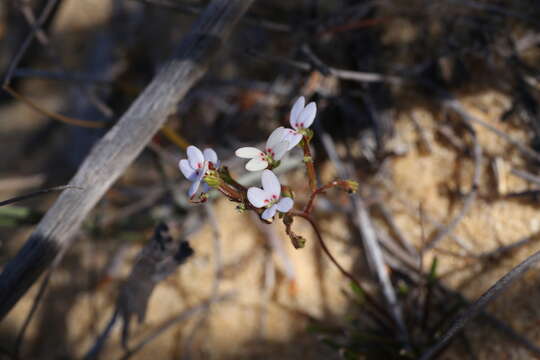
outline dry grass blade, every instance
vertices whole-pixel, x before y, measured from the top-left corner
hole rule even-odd
[[[0,206],[4,206],[7,205],[20,201],[28,199],[44,194],[55,191],[62,191],[66,189],[77,189],[82,190],[82,188],[76,186],[64,185],[65,186],[60,186],[44,189],[38,191],[23,195],[11,198],[6,200],[0,201]]]
[[[393,317],[398,329],[398,334],[400,341],[408,346],[409,338],[406,326],[404,321],[401,307],[399,303],[392,283],[389,276],[376,233],[373,226],[367,210],[363,202],[360,198],[356,197],[353,204],[357,218],[357,226],[361,233],[367,259],[372,266],[379,282],[384,297],[389,307],[389,312]]]

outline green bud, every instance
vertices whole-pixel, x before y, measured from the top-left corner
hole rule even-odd
[[[352,194],[357,192],[359,185],[359,183],[355,181],[351,180],[346,180],[343,182],[344,184],[342,187],[343,189]]]
[[[292,232],[290,232],[289,235],[290,238],[293,246],[296,248],[294,249],[300,249],[305,247],[306,239],[303,237]]]
[[[236,206],[236,210],[240,213],[244,213],[246,210],[246,205],[243,203],[240,204]]]
[[[305,163],[312,162],[313,162],[313,158],[310,156],[305,156],[304,155],[303,160]]]
[[[215,188],[219,187],[222,181],[220,176],[218,172],[213,170],[211,170],[207,172],[207,173],[203,178],[203,179],[210,187]]]

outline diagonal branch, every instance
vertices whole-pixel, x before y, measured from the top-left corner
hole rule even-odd
[[[467,323],[479,314],[486,307],[489,302],[493,300],[506,290],[510,284],[519,279],[534,265],[540,261],[540,251],[535,253],[514,268],[500,279],[478,299],[464,312],[455,318],[452,325],[448,331],[446,331],[436,344],[429,348],[420,358],[422,360],[427,360],[435,357],[448,346],[455,336],[458,333],[465,327]]]
[[[166,63],[118,122],[94,147],[72,180],[69,185],[83,188],[83,190],[68,189],[63,192],[41,221],[29,239],[19,252],[6,266],[0,276],[0,321],[5,316],[55,258],[67,250],[75,233],[79,230],[81,223],[106,191],[133,161],[163,124],[169,115],[174,112],[175,106],[204,74],[209,64],[235,25],[254,0],[214,0],[201,15],[192,29],[183,40],[176,55]]]

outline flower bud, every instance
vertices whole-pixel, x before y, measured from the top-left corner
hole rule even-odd
[[[358,182],[351,180],[344,180],[346,181],[342,181],[339,186],[344,190],[351,194],[356,193],[358,189],[359,185]]]
[[[222,181],[217,171],[213,170],[209,170],[203,179],[210,187],[215,188],[219,187]]]
[[[305,247],[306,239],[303,237],[292,232],[292,231],[288,233],[291,240],[292,244],[295,248],[296,249],[300,249]]]

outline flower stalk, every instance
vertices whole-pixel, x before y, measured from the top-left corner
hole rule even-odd
[[[187,159],[180,160],[179,167],[185,177],[192,183],[188,193],[191,201],[195,203],[206,201],[209,188],[214,188],[231,201],[238,203],[237,208],[240,212],[255,211],[263,222],[271,224],[276,215],[281,218],[293,246],[298,250],[306,245],[306,239],[292,230],[293,219],[299,217],[309,222],[315,233],[322,250],[343,275],[365,294],[365,299],[381,322],[392,319],[368,294],[357,279],[340,264],[332,254],[324,241],[320,230],[312,215],[317,196],[333,188],[338,188],[353,194],[358,188],[358,183],[351,180],[336,180],[319,187],[318,185],[310,143],[313,137],[313,132],[310,128],[315,118],[317,109],[313,101],[306,105],[304,97],[299,97],[290,111],[290,128],[279,127],[270,134],[263,149],[252,147],[241,147],[235,151],[236,156],[249,160],[244,167],[249,171],[261,171],[261,187],[246,187],[234,179],[226,166],[221,166],[216,153],[211,149],[200,150],[192,145],[187,148]],[[278,167],[282,158],[297,145],[302,149],[310,188],[309,200],[301,212],[294,209],[294,194],[292,189],[281,183],[278,177],[272,170]],[[200,188],[199,200],[193,200]]]

